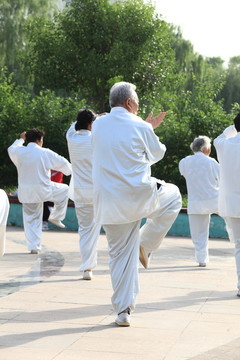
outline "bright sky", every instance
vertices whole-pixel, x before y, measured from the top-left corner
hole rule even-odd
[[[175,25],[180,26],[182,33],[184,39],[188,40],[192,43],[195,52],[207,57],[220,57],[227,62],[232,56],[240,56],[240,28],[239,24],[240,18],[240,0],[230,0],[226,1],[214,0],[153,0],[159,13],[162,15],[164,20]]]

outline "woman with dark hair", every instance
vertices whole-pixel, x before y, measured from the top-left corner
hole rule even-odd
[[[79,243],[82,262],[80,267],[80,271],[83,271],[83,280],[92,280],[92,269],[97,265],[97,243],[100,230],[100,226],[95,223],[93,209],[93,194],[92,171],[92,156],[91,133],[92,124],[96,117],[96,116],[90,109],[84,109],[79,111],[76,122],[72,123],[66,134],[70,159],[72,164],[73,173],[71,181],[70,188],[73,188],[73,198],[75,205],[75,209],[78,222]]]

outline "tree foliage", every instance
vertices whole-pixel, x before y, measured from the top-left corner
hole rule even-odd
[[[232,119],[231,115],[227,115],[222,105],[222,101],[216,101],[216,97],[221,89],[219,82],[207,79],[203,83],[195,78],[193,80],[193,91],[182,91],[176,95],[171,107],[167,113],[165,122],[156,130],[161,140],[166,146],[167,150],[164,159],[153,167],[153,174],[157,177],[163,178],[166,181],[172,182],[178,185],[183,193],[186,193],[186,189],[185,182],[178,169],[178,164],[181,159],[192,153],[189,147],[194,138],[200,135],[205,135],[209,137],[213,140],[227,126],[232,123]],[[216,157],[215,150],[213,146],[211,156]]]
[[[224,98],[224,106],[227,111],[231,110],[233,104],[236,103],[240,104],[240,56],[231,57],[228,68],[226,71],[226,82],[221,93],[221,97]]]
[[[26,41],[24,27],[26,20],[37,15],[41,17],[50,17],[55,8],[56,0],[1,0],[0,9],[0,67],[4,66],[8,69],[9,73],[14,72],[16,76],[20,79],[20,70],[18,58],[18,52],[26,48]]]
[[[29,25],[29,49],[25,61],[27,72],[33,74],[35,89],[41,89],[45,87],[54,90],[63,89],[68,92],[78,91],[89,101],[95,105],[97,111],[102,111],[107,109],[109,88],[116,79],[122,79],[133,82],[138,86],[139,92],[149,98],[155,98],[160,90],[170,86],[174,70],[174,54],[169,40],[170,36],[170,29],[167,23],[161,20],[155,12],[155,8],[151,5],[147,5],[141,0],[129,0],[124,2],[118,1],[111,5],[108,0],[72,0],[61,13],[51,21],[46,21],[42,19],[34,19]]]
[[[156,114],[160,111],[167,111],[166,119],[156,132],[167,147],[165,158],[153,167],[153,174],[157,177],[174,183],[181,187],[182,192],[186,192],[185,183],[178,170],[178,163],[180,159],[191,153],[189,145],[197,135],[206,135],[213,139],[232,121],[233,116],[239,109],[240,98],[239,66],[240,62],[239,57],[232,58],[228,69],[223,68],[223,60],[217,57],[206,58],[194,52],[192,44],[183,38],[180,29],[162,20],[151,1],[135,0],[118,1],[98,0],[68,0],[63,10],[58,13],[49,10],[56,0],[34,0],[30,2],[26,0],[2,0],[0,7],[0,65],[7,64],[7,73],[2,72],[0,78],[0,134],[3,150],[0,155],[1,185],[16,184],[16,172],[7,155],[6,149],[16,138],[20,132],[32,127],[38,127],[46,130],[45,145],[67,157],[65,134],[70,122],[74,120],[79,109],[87,104],[96,112],[109,111],[108,100],[110,87],[117,81],[123,80],[135,83],[140,100],[140,108],[139,115],[145,118],[151,109]],[[18,83],[31,84],[31,92],[24,90]],[[26,76],[19,81],[23,69]],[[14,75],[8,75],[14,69]],[[213,148],[212,156],[216,156]]]
[[[75,120],[79,109],[88,105],[85,101],[78,98],[77,96],[69,98],[64,98],[56,96],[53,92],[49,91],[41,92],[40,95],[32,98],[25,90],[13,83],[11,77],[2,72],[0,75],[0,140],[2,149],[0,153],[0,171],[2,176],[0,178],[0,187],[4,187],[8,185],[17,185],[17,176],[15,167],[8,156],[7,152],[7,148],[18,138],[20,133],[31,128],[35,127],[45,130],[46,134],[44,141],[44,146],[48,147],[62,155],[68,158],[67,143],[66,145],[65,133],[71,122]]]

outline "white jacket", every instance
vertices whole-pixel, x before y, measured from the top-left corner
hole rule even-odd
[[[72,169],[73,173],[71,180],[70,189],[73,188],[73,195],[70,196],[75,202],[83,204],[93,204],[93,195],[92,172],[92,154],[91,135],[91,131],[85,130],[76,131],[75,128],[76,121],[70,127],[67,132],[66,136],[67,140],[70,159],[72,165]]]
[[[150,166],[163,158],[166,148],[159,140],[155,134],[150,124],[144,121],[139,117],[132,114],[122,107],[114,107],[109,114],[100,117],[94,121],[92,131],[93,159],[94,206],[96,221],[102,224],[115,224],[132,222],[140,219],[152,213],[156,208],[158,203],[157,194],[156,179],[151,177],[151,171]]]
[[[235,126],[231,125],[224,130],[223,133],[214,140],[214,145],[217,151],[217,154],[220,165],[220,180],[219,203],[219,214],[224,217],[240,217],[240,133],[237,133]]]
[[[30,142],[27,146],[22,146],[25,140],[21,139],[17,139],[8,149],[9,155],[16,167],[18,172],[18,197],[20,202],[25,203],[37,203],[52,200],[52,189],[50,177],[50,173],[51,169],[57,170],[62,172],[66,175],[71,175],[71,164],[63,157],[49,149],[41,147],[34,142]]]
[[[218,204],[219,182],[220,171],[218,162],[213,158],[207,156],[201,152],[198,152],[193,155],[188,156],[183,159],[179,163],[179,168],[180,172],[185,178],[187,186],[188,198],[188,209],[187,207],[188,214],[209,214],[218,212]]]

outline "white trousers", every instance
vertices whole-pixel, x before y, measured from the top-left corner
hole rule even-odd
[[[235,251],[234,251],[236,266],[238,282],[237,285],[237,286],[240,291],[240,218],[235,218],[229,217],[226,219],[225,220],[227,224],[227,229],[230,234],[229,236],[230,240],[234,241],[235,245]]]
[[[6,227],[9,210],[10,206],[9,205],[9,201],[7,196],[4,190],[0,189],[0,257],[4,255],[5,251],[6,233]]]
[[[158,198],[159,200],[158,207],[153,213],[149,215],[147,221],[140,230],[140,220],[132,223],[111,225],[104,225],[109,247],[110,263],[110,268],[113,290],[112,303],[116,312],[119,313],[129,307],[134,311],[136,297],[139,291],[138,275],[139,253],[139,245],[140,241],[146,252],[151,252],[158,249],[161,243],[177,216],[181,208],[181,196],[179,190],[175,185],[164,183],[158,191]]]
[[[109,263],[111,278],[113,290],[112,303],[115,310],[118,314],[129,307],[133,311],[135,307],[135,300],[139,290],[138,270],[139,256],[139,231],[141,220],[126,224],[104,225],[104,229],[107,237],[109,249],[109,254],[110,258]]]
[[[208,263],[209,261],[208,241],[209,237],[210,214],[188,214],[191,237],[195,248],[195,258],[196,262],[201,263]]]
[[[27,243],[28,250],[41,250],[42,225],[43,203],[23,203],[23,219],[25,235]],[[49,218],[62,221],[65,217],[67,209],[68,201],[68,187],[66,184],[56,183],[52,183],[52,198],[47,200],[54,202],[54,206],[50,214]]]
[[[81,271],[93,269],[97,264],[97,250],[98,238],[100,233],[101,225],[95,223],[94,219],[93,204],[80,204],[75,201],[75,208],[76,214],[78,221],[79,244],[82,261],[82,263],[79,270]]]
[[[180,193],[178,187],[173,184],[164,183],[158,191],[158,201],[159,199],[158,208],[152,214],[148,216],[147,220],[140,230],[140,242],[144,249],[146,253],[150,253],[158,249],[162,241],[171,227],[177,216],[181,208],[182,204],[181,194]]]

